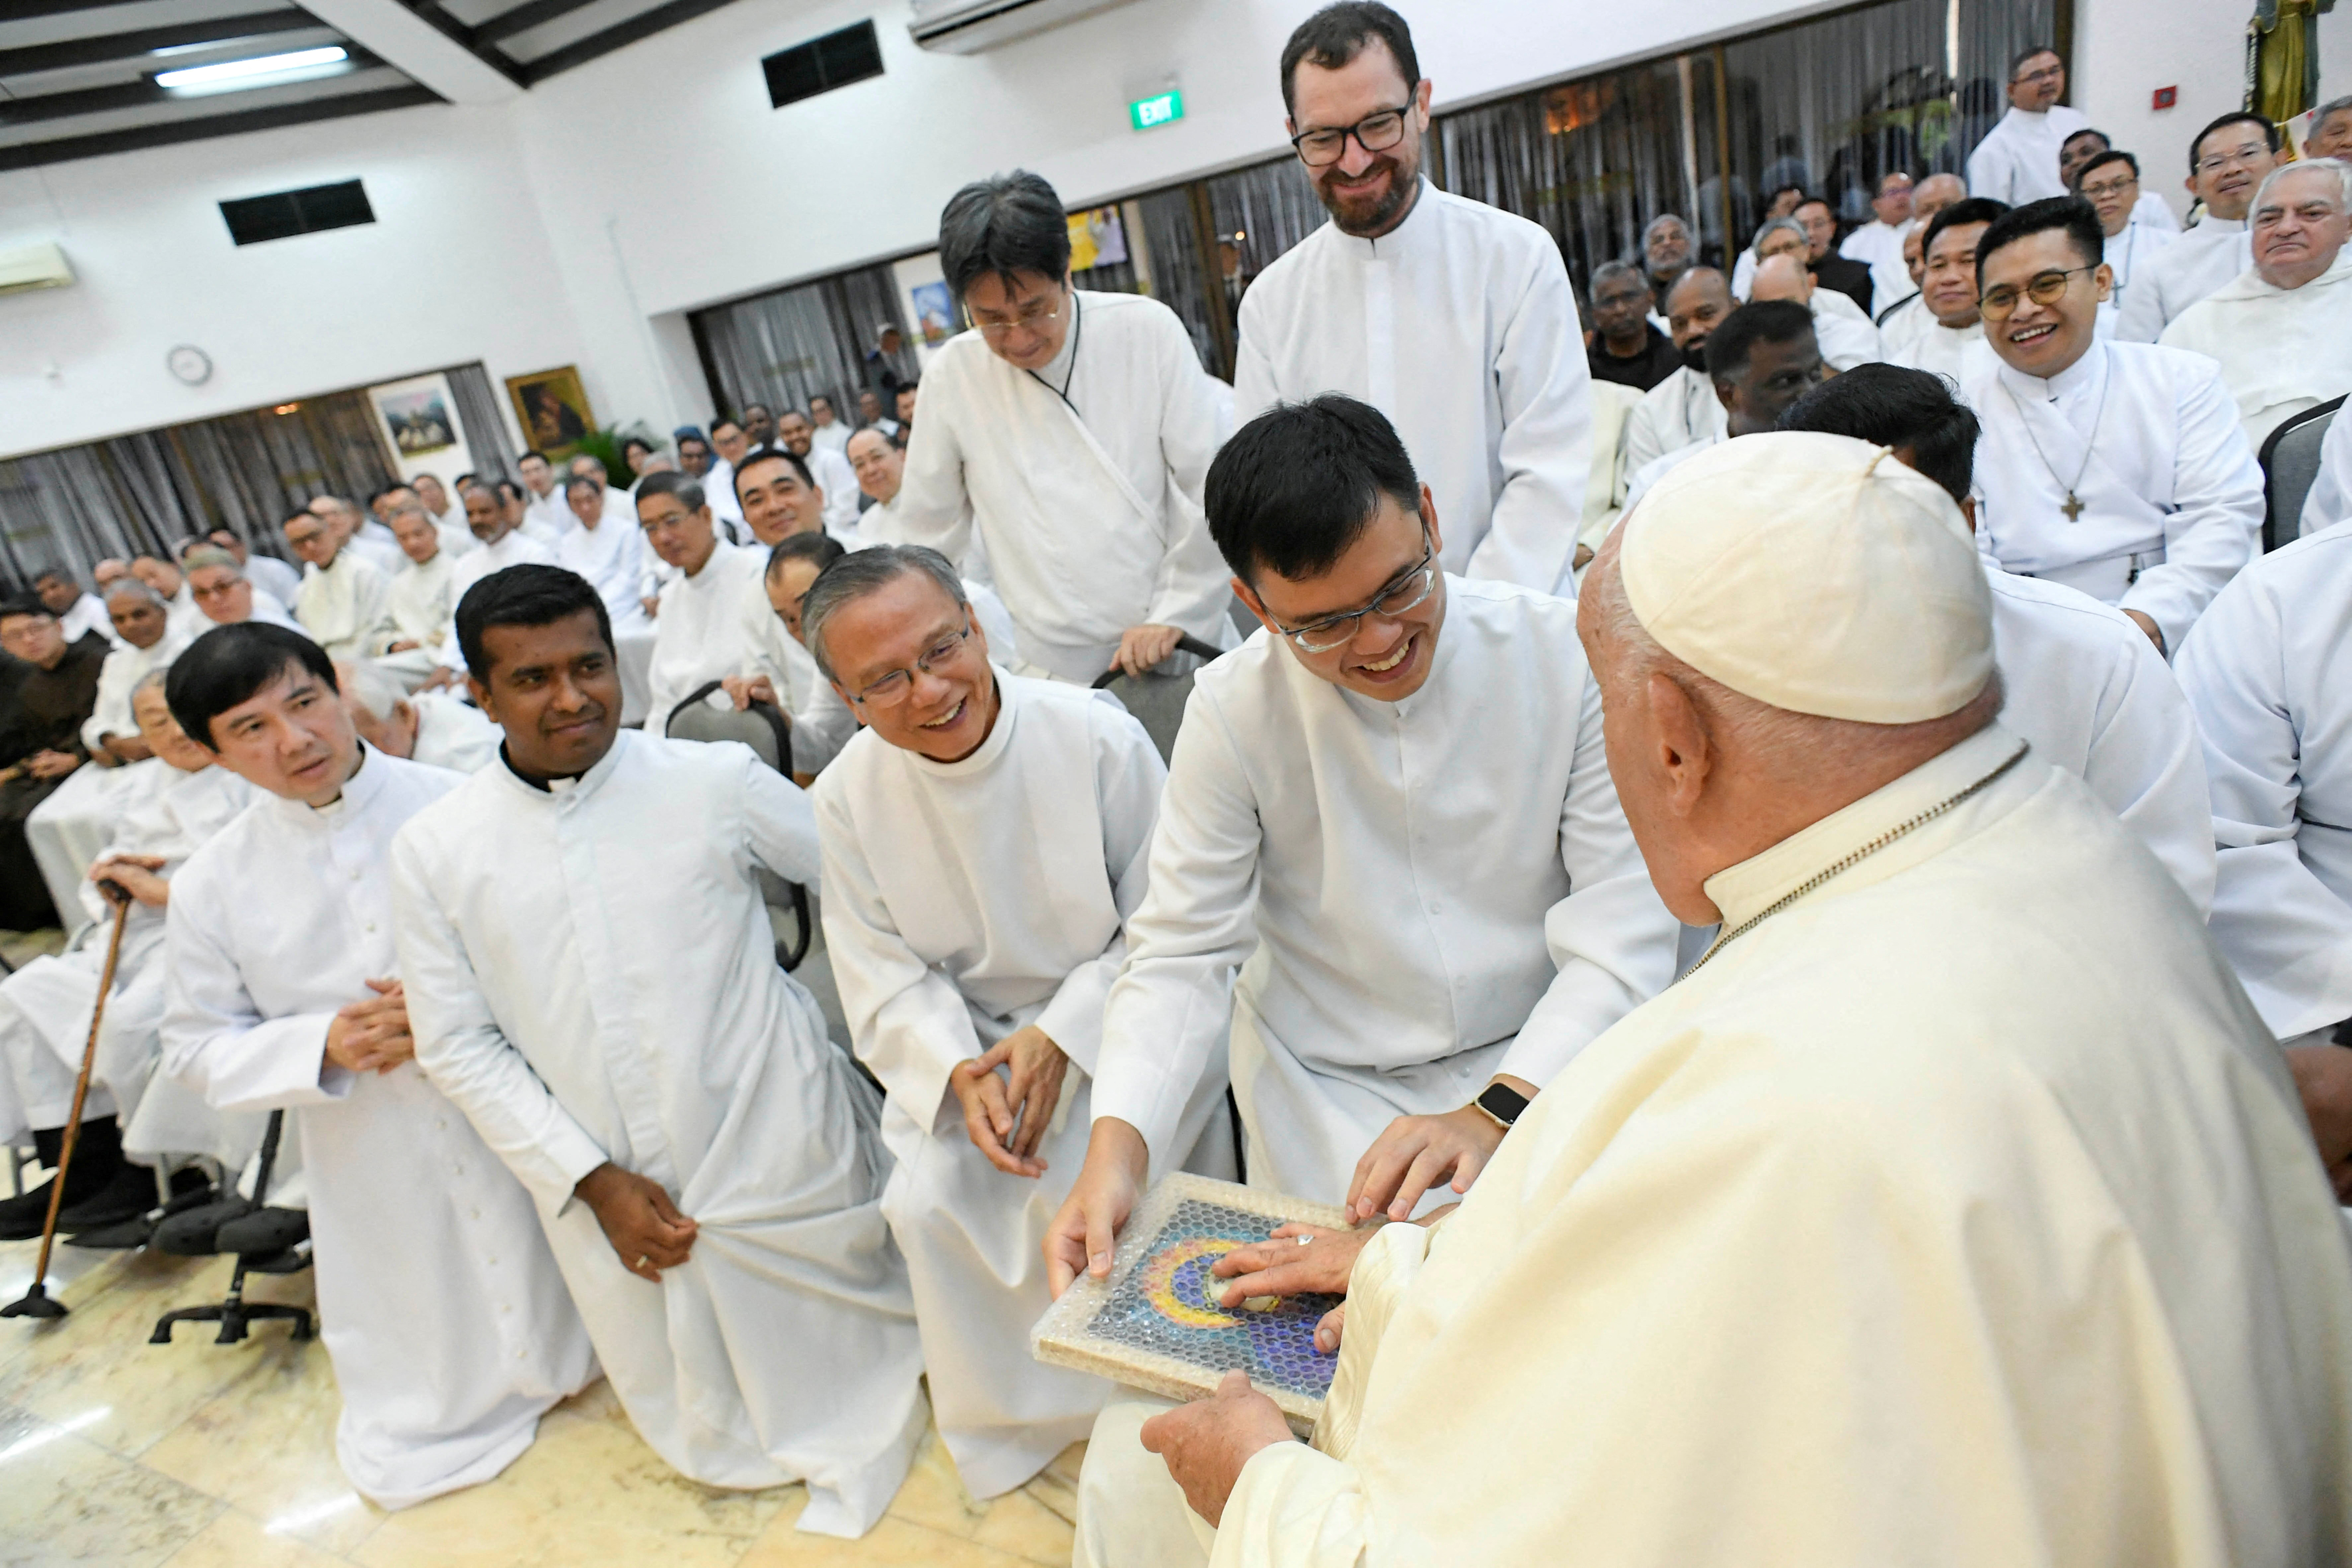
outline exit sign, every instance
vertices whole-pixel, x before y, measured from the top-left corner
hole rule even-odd
[[[1129,106],[1132,128],[1139,132],[1175,122],[1184,117],[1184,106],[1181,90],[1172,89],[1160,94],[1131,102]]]

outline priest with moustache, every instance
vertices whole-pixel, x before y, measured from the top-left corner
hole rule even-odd
[[[2272,1037],[2165,870],[2081,785],[2002,726],[1986,579],[1952,500],[1884,448],[1836,436],[1777,432],[1723,444],[1673,472],[1608,540],[1580,595],[1579,629],[1607,698],[1609,761],[1643,858],[1670,908],[1724,932],[1692,971],[1570,1060],[1514,1128],[1459,1208],[1436,1226],[1386,1225],[1352,1263],[1333,1391],[1310,1447],[1243,1375],[1142,1430],[1170,1475],[1123,1500],[1129,1531],[1173,1511],[1194,1561],[1226,1568],[1356,1568],[1363,1563],[1647,1565],[1719,1558],[1806,1563],[2068,1563],[2072,1568],[2342,1563],[2352,1544],[2352,1252]],[[1832,593],[1840,615],[1800,614]]]
[[[806,1483],[801,1531],[854,1538],[873,1527],[902,1482],[925,1425],[919,1345],[905,1268],[879,1206],[890,1163],[876,1135],[880,1097],[832,1043],[815,1000],[779,967],[758,872],[815,887],[820,869],[816,824],[806,795],[743,745],[678,741],[621,729],[618,661],[604,600],[585,580],[562,569],[524,565],[483,579],[457,606],[471,695],[505,733],[501,759],[418,815],[393,846],[394,907],[419,1062],[529,1192],[607,1377],[638,1432],[677,1470],[707,1486],[749,1489]]]
[[[352,1486],[376,1506],[394,1510],[494,1478],[532,1444],[540,1415],[593,1379],[594,1359],[523,1188],[418,1068],[394,941],[391,842],[408,819],[461,783],[461,775],[387,756],[362,743],[340,698],[329,656],[307,636],[250,621],[208,631],[176,659],[165,685],[171,712],[184,731],[257,792],[255,802],[195,850],[173,879],[165,916],[166,1010],[162,1030],[163,1068],[222,1113],[286,1110],[307,1177],[321,1333],[342,1403],[335,1451]]]

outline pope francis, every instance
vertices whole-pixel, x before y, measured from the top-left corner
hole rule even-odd
[[[1387,1225],[1354,1261],[1331,1405],[1309,1447],[1241,1379],[1145,1426],[1217,1568],[1370,1563],[2341,1563],[2352,1547],[2352,1258],[2278,1051],[2176,883],[2085,790],[1999,725],[1987,585],[1956,505],[1885,450],[1840,437],[1783,432],[1731,442],[1680,466],[1610,539],[1584,584],[1579,629],[1602,689],[1610,766],[1654,881],[1678,917],[1724,932],[1685,978],[1592,1042],[1538,1096],[1460,1206],[1434,1226]]]

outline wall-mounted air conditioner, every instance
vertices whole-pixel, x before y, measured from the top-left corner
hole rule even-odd
[[[56,243],[44,243],[0,249],[0,294],[69,286],[76,281],[75,275],[63,251]]]
[[[1124,4],[1129,0],[913,0],[909,32],[919,47],[944,52],[972,54]]]

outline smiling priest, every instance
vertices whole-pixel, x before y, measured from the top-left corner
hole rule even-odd
[[[530,1191],[608,1378],[640,1434],[674,1468],[706,1485],[747,1489],[808,1483],[801,1531],[855,1537],[873,1526],[903,1480],[925,1422],[917,1337],[905,1269],[879,1207],[889,1163],[875,1134],[880,1098],[829,1041],[815,1001],[778,967],[758,870],[814,887],[820,872],[816,825],[806,796],[743,746],[669,740],[620,730],[621,685],[610,620],[595,587],[562,568],[525,564],[493,574],[468,589],[456,615],[472,695],[506,734],[501,758],[420,815],[393,847],[395,911],[420,1063]]]
[[[2149,1565],[2343,1562],[2352,1542],[2352,1256],[2277,1050],[2171,879],[2084,789],[1999,725],[1988,589],[1957,506],[1885,449],[1839,437],[1789,432],[1732,441],[1678,468],[1612,537],[1587,577],[1578,626],[1605,694],[1610,762],[1641,849],[1670,908],[1726,931],[1689,975],[1579,1054],[1523,1116],[1458,1210],[1436,1226],[1383,1226],[1354,1265],[1333,1399],[1310,1448],[1241,1380],[1143,1428],[1213,1537],[1216,1568],[1404,1563],[1669,1564],[1724,1554],[1800,1563]],[[1841,615],[1794,615],[1831,595]]]

